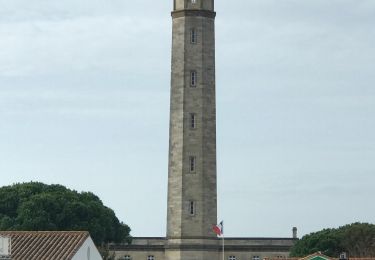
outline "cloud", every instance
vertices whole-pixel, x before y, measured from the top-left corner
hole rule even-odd
[[[250,1],[254,4],[247,3],[248,16],[240,16],[241,25],[237,30],[234,23],[226,21],[218,24],[219,32],[218,49],[231,49],[218,59],[235,59],[237,63],[243,65],[239,69],[251,69],[255,72],[252,76],[265,78],[270,72],[277,73],[277,77],[290,77],[293,72],[297,78],[306,78],[306,73],[311,74],[336,77],[342,73],[368,72],[375,58],[373,48],[375,40],[375,35],[370,25],[375,23],[375,2],[358,1],[283,1],[283,4],[277,4],[273,1]],[[363,8],[364,3],[373,7],[368,10]],[[374,13],[373,17],[365,14]],[[228,66],[233,63],[227,62]]]
[[[87,118],[103,118],[110,119],[119,118],[122,120],[136,120],[141,113],[146,118],[151,119],[158,113],[156,109],[150,111],[149,107],[165,107],[168,101],[167,92],[161,92],[124,89],[111,89],[105,92],[87,88],[73,88],[69,87],[61,88],[51,88],[47,87],[39,88],[32,88],[25,87],[21,88],[3,88],[0,97],[0,114],[3,119],[7,118],[18,119],[24,118],[49,116],[54,117]],[[138,123],[148,122],[143,120]]]
[[[375,95],[373,66],[375,62],[375,2],[371,0],[251,0],[216,1],[217,27],[218,166],[222,212],[237,212],[239,208],[229,208],[237,202],[230,200],[233,189],[241,195],[244,204],[248,203],[256,206],[227,217],[229,222],[244,223],[249,217],[258,218],[261,235],[275,235],[275,228],[286,228],[296,216],[294,209],[286,210],[279,205],[296,205],[296,211],[304,211],[303,205],[320,205],[311,195],[304,202],[293,196],[294,192],[308,189],[311,194],[331,188],[340,189],[338,179],[342,179],[344,188],[354,192],[372,182],[373,159]],[[12,180],[24,180],[26,171],[29,178],[51,176],[50,181],[67,182],[79,175],[82,179],[79,185],[88,185],[94,191],[99,189],[109,202],[117,201],[118,193],[130,177],[132,193],[165,186],[166,182],[142,182],[152,174],[156,179],[166,175],[168,99],[170,66],[171,24],[170,14],[172,1],[129,0],[0,0],[0,134],[1,172],[7,172]],[[143,213],[137,204],[125,206],[119,202],[114,209],[118,212],[127,212],[123,219],[131,219],[136,234],[147,235],[164,234],[163,226],[164,212],[158,213],[153,224],[155,233],[145,230],[138,217],[154,206],[145,204]],[[261,224],[270,216],[278,216],[275,212],[283,212],[283,221],[274,220],[276,226],[266,229]],[[311,221],[303,224],[306,231],[323,224]],[[277,201],[281,192],[291,197],[284,204]],[[92,176],[93,171],[97,179],[88,184],[83,176]],[[233,226],[233,232],[253,233],[240,227]],[[359,208],[356,212],[372,213],[374,208]],[[165,201],[153,200],[154,205],[164,205]],[[331,209],[322,207],[327,214],[334,215]],[[104,172],[112,177],[99,180]],[[363,197],[370,196],[367,190],[363,190]],[[353,201],[345,204],[349,207],[355,205]],[[315,180],[320,183],[316,186],[310,186]],[[344,215],[339,222],[347,222]],[[64,154],[69,160],[60,160]],[[321,196],[332,195],[328,191]]]
[[[18,22],[23,21],[31,22],[29,21],[61,20],[72,19],[85,16],[89,17],[113,15],[122,15],[126,16],[130,15],[141,8],[141,4],[149,1],[141,0],[138,5],[133,4],[128,1],[118,0],[104,1],[106,0],[81,0],[77,1],[71,0],[62,1],[54,0],[14,0],[10,1],[4,0],[0,1],[2,7],[1,12],[0,21]]]
[[[14,1],[4,1],[0,23],[0,76],[20,76],[40,74],[45,75],[76,71],[102,70],[135,72],[140,70],[146,62],[139,56],[148,56],[148,62],[158,67],[159,63],[155,58],[160,58],[160,54],[169,55],[169,44],[161,44],[170,41],[168,36],[169,30],[169,20],[167,14],[164,19],[146,12],[143,16],[139,15],[136,6],[140,8],[142,2],[137,5],[132,5],[127,2],[115,0],[110,2],[100,0],[90,1],[39,1],[35,4],[30,1],[16,0]],[[143,1],[144,5],[148,1]]]
[[[132,17],[109,16],[100,16],[98,17],[82,17],[73,19],[53,21],[25,22],[14,23],[0,29],[0,36],[2,40],[0,44],[0,75],[11,76],[22,76],[27,75],[59,73],[67,71],[80,71],[101,69],[114,71],[131,70],[132,66],[139,68],[137,56],[146,42],[137,40],[148,34],[152,28],[147,21],[135,22]]]

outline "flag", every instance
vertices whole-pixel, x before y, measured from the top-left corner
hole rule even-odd
[[[224,232],[223,227],[223,222],[222,220],[219,224],[215,225],[213,225],[213,231],[219,236],[223,235],[224,234],[223,230]]]

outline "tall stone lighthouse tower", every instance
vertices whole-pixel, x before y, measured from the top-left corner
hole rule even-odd
[[[170,118],[169,160],[167,233],[166,260],[213,260],[218,259],[217,237],[212,230],[212,225],[217,223],[216,155],[216,122],[215,99],[215,71],[214,0],[174,0],[174,9],[172,13],[173,25],[171,89]]]
[[[167,237],[134,237],[131,245],[125,244],[115,244],[110,247],[120,259],[149,260],[210,260],[235,259],[254,259],[287,257],[291,248],[296,240],[296,235],[292,238],[233,238],[227,239],[224,252],[221,242],[212,230],[212,225],[217,223],[216,145],[215,65],[215,21],[214,0],[174,0],[172,15],[173,23],[170,116],[168,189]]]

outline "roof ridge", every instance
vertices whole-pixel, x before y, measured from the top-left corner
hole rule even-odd
[[[90,236],[89,231],[0,231],[0,235],[10,237],[12,240],[12,258],[17,259],[41,260],[46,259],[71,259],[77,253],[79,249]]]

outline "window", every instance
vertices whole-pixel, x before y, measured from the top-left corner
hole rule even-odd
[[[147,258],[147,260],[155,260],[155,257],[153,255],[149,255]]]
[[[196,168],[196,157],[194,156],[190,156],[189,159],[189,164],[190,172],[195,172]]]
[[[253,255],[252,260],[260,260],[260,256],[254,256]]]
[[[192,4],[196,4],[196,0],[191,0],[191,2]]]
[[[236,260],[236,257],[234,256],[229,256],[228,260]]]
[[[193,28],[192,30],[191,28],[190,36],[191,42],[192,44],[196,44],[197,42],[197,33],[195,28]]]
[[[131,259],[130,255],[126,255],[121,259],[126,260],[131,260]]]
[[[197,72],[195,71],[191,71],[191,81],[190,83],[191,87],[196,87],[197,83]]]
[[[195,113],[191,113],[190,116],[190,127],[193,129],[197,128],[196,127],[196,115]]]
[[[189,201],[189,214],[193,216],[194,214],[195,216],[195,202],[193,201]]]

